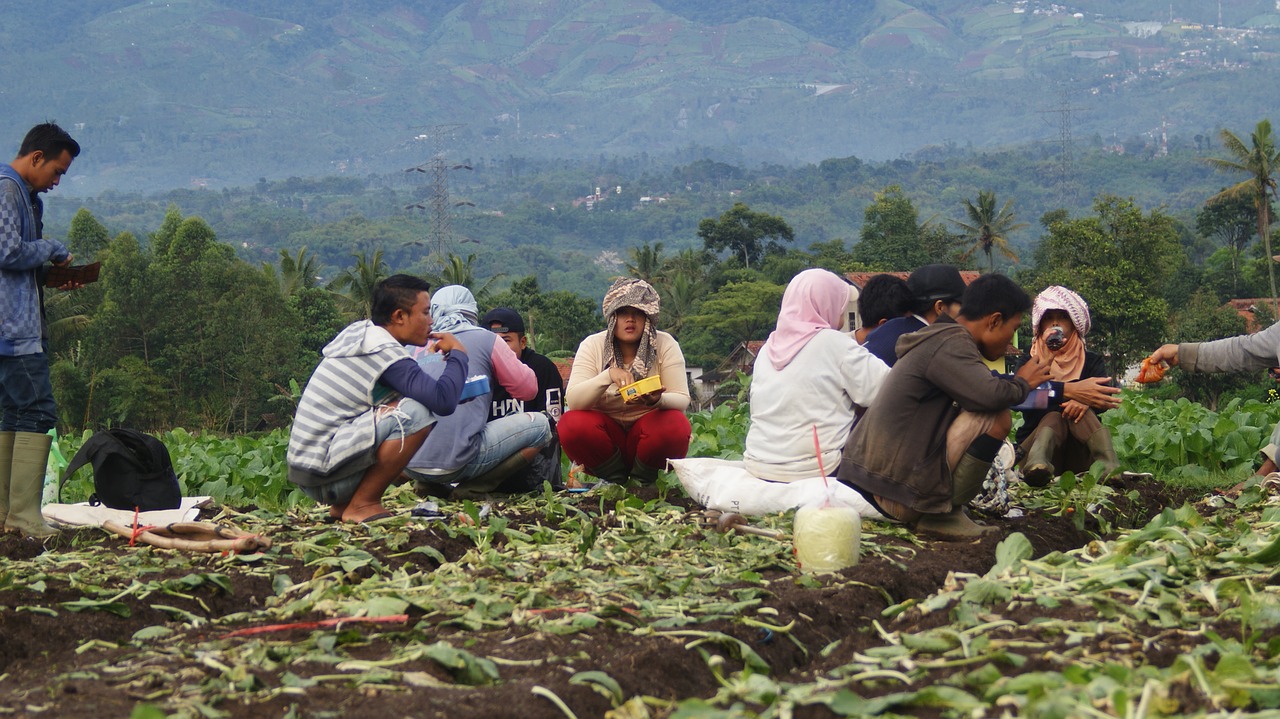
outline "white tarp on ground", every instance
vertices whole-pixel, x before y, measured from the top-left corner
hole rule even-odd
[[[101,526],[105,521],[110,520],[127,527],[134,525],[134,511],[112,509],[101,505],[91,506],[87,502],[76,504],[49,503],[42,508],[42,513],[46,521],[53,525],[66,526]],[[139,523],[145,526],[162,526],[177,522],[195,521],[199,514],[200,508],[210,503],[213,498],[206,496],[184,497],[179,508],[168,510],[158,510],[142,512],[137,515]]]
[[[832,478],[815,477],[790,483],[776,482],[759,479],[748,472],[742,462],[710,458],[670,459],[670,464],[691,498],[710,509],[747,515],[764,515],[807,506],[818,507],[825,506],[853,508],[864,519],[890,521],[876,510],[856,491]]]

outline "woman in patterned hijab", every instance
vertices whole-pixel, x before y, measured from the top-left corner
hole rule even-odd
[[[1102,356],[1086,349],[1085,338],[1090,333],[1091,323],[1088,305],[1080,295],[1064,287],[1054,285],[1047,288],[1035,297],[1032,312],[1033,340],[1029,355],[1048,363],[1059,403],[1042,410],[1026,410],[1016,437],[1023,453],[1022,475],[1029,484],[1042,487],[1063,471],[1084,472],[1100,460],[1109,472],[1118,466],[1109,430],[1101,424],[1098,414],[1119,405],[1118,388],[1110,386],[1110,376]]]
[[[690,399],[683,355],[675,338],[655,327],[661,298],[648,282],[632,278],[620,278],[610,287],[601,305],[608,328],[583,340],[576,354],[564,397],[569,408],[557,426],[564,452],[587,472],[606,481],[624,482],[629,478],[652,483],[669,459],[685,457],[692,429],[684,413]],[[662,380],[658,389],[628,401],[620,394],[621,388],[648,377]]]

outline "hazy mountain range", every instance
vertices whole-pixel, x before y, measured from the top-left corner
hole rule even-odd
[[[72,131],[87,149],[60,191],[73,194],[251,183],[259,177],[386,173],[418,165],[442,148],[451,157],[580,157],[671,153],[699,145],[740,164],[810,162],[830,157],[892,158],[932,145],[988,146],[1083,137],[1123,140],[1138,135],[1207,135],[1224,126],[1244,133],[1272,110],[1280,55],[1280,11],[1275,0],[1078,0],[1071,2],[936,0],[751,0],[724,3],[707,0],[147,0],[88,0],[4,5],[0,12],[0,52],[10,73],[0,88],[5,108],[0,125],[14,148],[28,125],[54,118]]]

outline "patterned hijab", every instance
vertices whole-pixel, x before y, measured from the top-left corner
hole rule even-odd
[[[1030,354],[1034,358],[1049,360],[1051,377],[1057,381],[1071,381],[1080,379],[1085,361],[1085,347],[1084,338],[1092,328],[1088,305],[1077,293],[1060,286],[1049,286],[1035,297],[1032,312],[1032,329],[1035,334]],[[1045,313],[1051,310],[1065,311],[1076,331],[1065,346],[1056,353],[1049,350],[1044,340],[1045,327],[1041,327],[1041,321]]]
[[[630,372],[637,381],[648,376],[650,369],[656,365],[657,355],[655,321],[659,313],[660,298],[656,290],[645,281],[632,278],[619,278],[608,290],[602,303],[602,313],[607,319],[607,330],[603,363],[605,368],[615,365],[620,366],[621,351],[615,334],[617,321],[615,312],[626,307],[633,307],[644,313],[647,318]]]
[[[477,327],[478,308],[472,292],[461,285],[450,285],[441,288],[431,296],[430,310],[432,318],[432,332],[453,332],[470,327]]]
[[[821,330],[841,328],[850,297],[850,285],[832,272],[821,269],[810,269],[797,274],[789,283],[784,293],[776,328],[770,335],[763,350],[776,370],[784,369]]]

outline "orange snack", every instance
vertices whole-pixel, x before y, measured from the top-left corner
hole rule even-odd
[[[1153,362],[1151,356],[1142,361],[1136,381],[1145,384],[1154,383],[1163,379],[1165,372],[1165,367],[1163,363],[1159,362]]]

